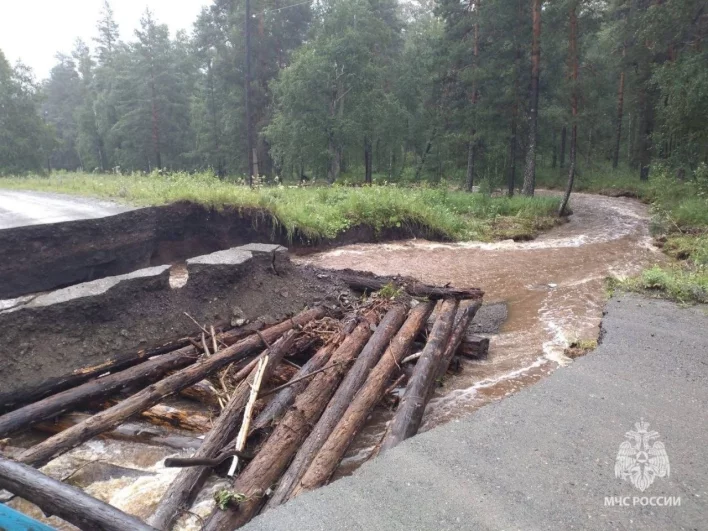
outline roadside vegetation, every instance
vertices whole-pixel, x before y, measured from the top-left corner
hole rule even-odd
[[[700,164],[695,172],[686,173],[671,171],[668,167],[659,165],[654,167],[650,181],[640,181],[630,176],[608,172],[587,174],[579,178],[577,190],[614,196],[632,196],[651,204],[653,215],[651,229],[656,244],[676,262],[664,267],[656,265],[644,271],[638,276],[621,281],[611,281],[610,287],[646,293],[686,303],[708,303],[708,166]],[[554,187],[554,182],[547,177],[543,182],[545,186]]]
[[[391,184],[358,187],[350,186],[291,186],[275,184],[250,188],[242,183],[220,179],[210,173],[163,173],[119,175],[55,172],[50,177],[30,176],[0,178],[0,188],[58,192],[116,200],[138,205],[160,205],[180,201],[190,201],[219,209],[226,207],[261,209],[268,213],[291,233],[297,229],[311,239],[334,238],[352,226],[367,225],[377,230],[415,225],[446,239],[459,240],[530,239],[538,232],[560,223],[556,215],[560,199],[549,197],[495,197],[488,194],[461,192],[438,186],[403,187]]]

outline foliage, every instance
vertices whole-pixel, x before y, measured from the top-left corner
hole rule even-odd
[[[253,188],[219,179],[211,173],[192,174],[154,172],[150,174],[109,175],[58,172],[47,177],[0,178],[0,188],[43,190],[122,200],[141,205],[165,204],[177,201],[191,201],[216,208],[231,207],[262,209],[268,213],[291,234],[296,230],[311,238],[333,238],[350,227],[368,225],[379,231],[390,228],[420,227],[439,237],[457,240],[479,239],[488,240],[494,238],[496,228],[505,223],[529,238],[537,232],[535,226],[539,219],[553,219],[558,205],[558,198],[492,197],[438,188],[403,188],[393,185],[365,187],[319,187],[269,186]]]
[[[214,493],[214,497],[217,506],[220,510],[225,511],[229,507],[236,504],[246,501],[247,497],[242,493],[237,493],[227,489],[220,489]]]
[[[619,283],[620,288],[630,291],[635,291],[672,299],[684,303],[708,303],[708,268],[704,266],[689,269],[678,265],[664,268],[655,266],[646,270],[642,274]]]

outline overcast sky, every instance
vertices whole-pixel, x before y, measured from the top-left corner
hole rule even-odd
[[[93,50],[94,44],[92,40],[96,35],[96,26],[103,4],[103,0],[0,0],[0,48],[13,65],[18,58],[33,68],[36,78],[41,79],[48,76],[50,70],[55,63],[56,52],[70,54],[76,38],[83,38]],[[192,25],[203,5],[209,5],[211,0],[114,0],[110,2],[123,40],[133,40],[133,34],[146,7],[150,8],[159,22],[167,24],[173,34],[180,29],[191,31]]]

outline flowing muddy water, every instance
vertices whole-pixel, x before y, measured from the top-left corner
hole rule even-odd
[[[345,268],[368,270],[381,275],[410,275],[429,283],[481,287],[485,292],[485,302],[505,301],[510,314],[499,335],[491,336],[489,359],[463,362],[462,372],[446,380],[426,409],[422,431],[452,420],[521,389],[571,361],[563,353],[572,340],[597,339],[605,297],[605,278],[611,275],[620,277],[636,273],[664,256],[650,243],[648,207],[634,200],[575,193],[570,201],[573,212],[569,222],[552,230],[529,242],[504,241],[495,243],[463,242],[450,244],[416,240],[384,244],[357,244],[309,256],[300,261],[322,267],[338,269]],[[343,473],[347,473],[366,459],[381,437],[391,414],[381,410],[374,415],[369,426],[354,443],[342,467]]]
[[[375,273],[411,275],[430,283],[481,287],[485,292],[485,302],[505,301],[510,313],[499,334],[492,336],[489,359],[477,361],[464,361],[462,371],[446,380],[426,409],[423,430],[454,419],[521,389],[570,361],[562,353],[572,339],[597,339],[605,296],[604,279],[609,275],[622,276],[635,273],[663,256],[652,245],[648,230],[648,207],[630,199],[574,194],[571,203],[574,212],[569,222],[546,233],[534,241],[519,243],[508,241],[493,243],[466,242],[447,244],[416,240],[385,244],[359,244],[311,255],[296,260],[322,267],[369,270]],[[86,443],[48,464],[42,471],[56,478],[64,478],[95,496],[141,518],[147,518],[179,470],[163,468],[164,457],[193,453],[120,441],[95,440]],[[340,469],[340,475],[348,473],[369,457],[372,449],[380,440],[392,413],[381,407],[375,412],[367,428],[355,441]],[[226,485],[225,480],[212,477],[190,510],[205,518],[213,506],[211,495],[217,485]],[[33,504],[14,498],[11,505],[60,529],[76,529],[55,518],[47,519]],[[187,515],[178,522],[177,529],[196,530],[202,528],[198,517]]]

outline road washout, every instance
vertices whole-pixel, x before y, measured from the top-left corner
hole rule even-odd
[[[382,275],[400,274],[412,276],[429,283],[482,287],[487,302],[506,301],[509,311],[508,321],[491,341],[489,359],[477,361],[466,360],[460,373],[447,379],[427,408],[421,432],[460,417],[531,384],[572,361],[564,355],[565,348],[574,340],[597,339],[606,297],[605,278],[609,276],[621,277],[635,274],[648,265],[665,259],[653,245],[649,230],[649,208],[636,200],[575,193],[570,201],[573,212],[568,223],[553,229],[532,241],[524,242],[505,241],[492,243],[473,242],[439,243],[419,239],[385,244],[356,244],[305,257],[299,261],[321,267],[337,269],[344,268],[367,270]],[[391,413],[379,409],[375,418],[354,442],[341,469],[341,473],[348,473],[366,460],[380,439]]]

